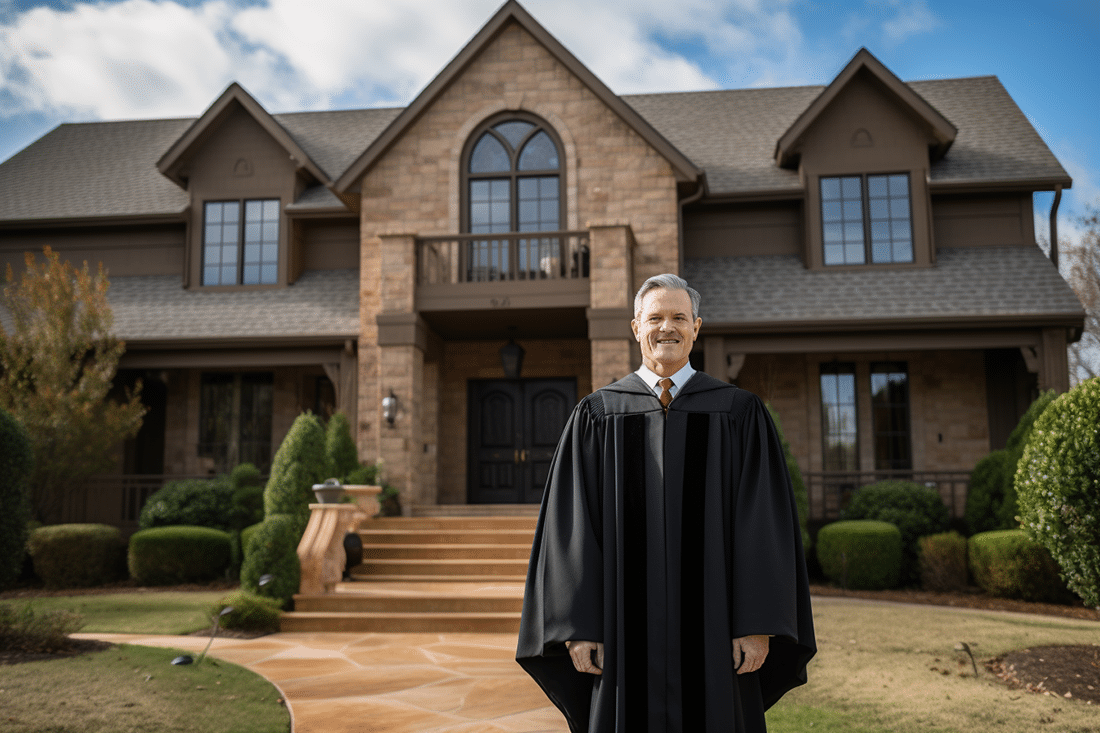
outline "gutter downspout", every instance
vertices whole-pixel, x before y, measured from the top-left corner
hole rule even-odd
[[[1059,264],[1059,255],[1057,225],[1057,214],[1062,194],[1062,186],[1059,184],[1055,186],[1055,193],[1050,213],[1050,260],[1058,270]]]
[[[706,187],[705,182],[705,177],[701,176],[696,191],[678,202],[678,274],[682,277],[684,266],[684,207],[699,200],[703,196]]]

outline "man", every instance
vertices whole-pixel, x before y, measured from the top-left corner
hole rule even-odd
[[[798,518],[781,445],[764,404],[750,393],[691,369],[688,357],[701,325],[698,294],[674,274],[647,279],[635,298],[633,332],[641,347],[643,365],[637,372],[584,398],[576,407],[560,439],[545,490],[528,571],[517,659],[565,716],[573,733],[716,733],[765,731],[764,711],[789,689],[805,682],[805,666],[816,650]]]

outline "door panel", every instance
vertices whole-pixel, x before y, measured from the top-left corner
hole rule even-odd
[[[468,502],[473,503],[540,503],[556,445],[569,414],[576,403],[576,384],[574,379],[529,379],[518,380],[471,381],[469,387],[469,435]]]

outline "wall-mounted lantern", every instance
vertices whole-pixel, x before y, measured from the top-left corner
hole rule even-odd
[[[382,408],[383,416],[386,422],[390,427],[394,426],[397,414],[398,406],[398,400],[391,388],[389,395],[382,400]]]
[[[512,379],[519,378],[525,353],[525,350],[510,337],[508,343],[502,347],[499,352],[503,371],[506,377]]]

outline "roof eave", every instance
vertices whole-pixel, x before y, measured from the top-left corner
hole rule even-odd
[[[828,319],[774,320],[750,322],[738,322],[704,321],[706,333],[728,335],[743,334],[805,333],[916,330],[938,329],[943,330],[998,328],[1041,328],[1062,327],[1074,329],[1082,329],[1086,313],[1082,310],[1068,312],[1029,314],[934,316],[894,318],[856,319],[832,318]]]
[[[584,83],[589,89],[671,163],[678,182],[695,182],[704,172],[674,146],[628,104],[616,95],[540,24],[516,0],[508,0],[452,60],[367,148],[351,166],[335,180],[333,187],[337,193],[346,193],[358,190],[361,179],[374,164],[432,103],[469,65],[484,48],[511,22],[516,22]]]
[[[116,215],[84,217],[62,217],[11,219],[0,220],[0,229],[45,228],[66,228],[146,224],[179,224],[186,223],[190,207],[189,205],[175,212],[162,212],[147,214]]]

